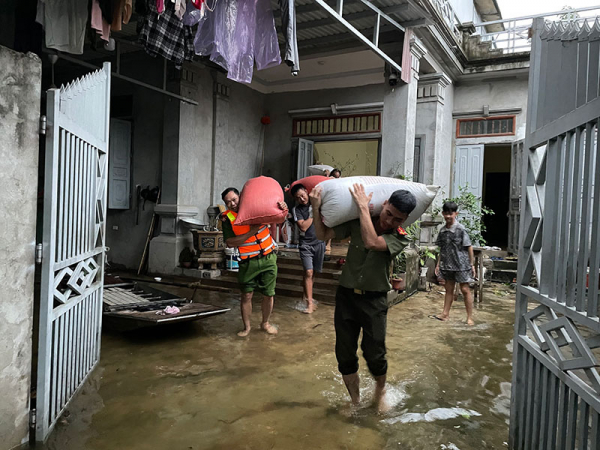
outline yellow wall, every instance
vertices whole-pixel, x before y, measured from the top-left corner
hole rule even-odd
[[[326,164],[342,170],[342,177],[361,175],[377,175],[378,147],[378,141],[373,140],[367,141],[349,141],[327,142],[316,142],[314,152],[315,164]]]

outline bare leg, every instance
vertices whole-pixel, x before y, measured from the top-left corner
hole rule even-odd
[[[238,332],[238,336],[242,337],[246,337],[250,332],[251,328],[250,321],[252,310],[252,301],[253,293],[252,292],[248,293],[241,293],[241,314],[244,327],[242,331]]]
[[[471,326],[474,325],[473,316],[473,299],[471,291],[469,287],[468,283],[460,283],[460,287],[464,300],[467,313],[467,324]]]
[[[376,384],[374,399],[374,403],[379,413],[385,413],[389,411],[390,407],[387,401],[386,396],[386,375],[382,375],[374,377]]]
[[[269,323],[270,316],[272,312],[273,308],[274,300],[273,296],[264,296],[262,303],[262,319],[261,328],[269,334],[277,334],[277,330],[274,326]]]
[[[304,292],[304,297],[307,303],[307,307],[304,313],[310,314],[314,312],[313,293],[313,284],[314,270],[304,270],[303,282]]]
[[[446,280],[445,283],[445,297],[443,313],[437,317],[441,320],[445,321],[448,320],[451,307],[454,300],[454,293],[455,283],[454,281]]]
[[[357,372],[349,375],[343,375],[343,379],[350,396],[353,405],[356,406],[360,403],[360,379]]]

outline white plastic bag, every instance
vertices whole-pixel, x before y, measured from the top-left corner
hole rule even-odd
[[[439,186],[428,186],[423,184],[392,178],[372,176],[358,176],[351,177],[327,180],[316,186],[322,190],[321,195],[322,199],[321,214],[325,225],[330,228],[359,217],[358,207],[353,199],[349,190],[355,183],[363,184],[367,194],[374,193],[370,203],[374,206],[371,210],[372,217],[380,214],[384,203],[395,190],[406,190],[415,195],[418,204],[403,225],[405,227],[415,222],[426,210],[432,202],[439,190]]]
[[[310,175],[321,175],[325,176],[326,171],[327,171],[331,172],[334,168],[328,165],[310,165],[312,166],[308,166],[308,171]]]

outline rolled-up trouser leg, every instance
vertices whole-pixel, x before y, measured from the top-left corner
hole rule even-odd
[[[374,376],[386,375],[387,371],[386,348],[385,343],[387,319],[387,312],[388,308],[386,294],[380,295],[371,295],[365,296],[364,300],[360,304],[361,313],[360,315],[363,332],[361,347],[370,372]]]
[[[349,375],[357,372],[359,367],[357,353],[360,330],[360,324],[356,315],[353,294],[351,290],[339,286],[336,295],[336,302],[334,318],[336,337],[335,351],[339,370],[342,375]]]

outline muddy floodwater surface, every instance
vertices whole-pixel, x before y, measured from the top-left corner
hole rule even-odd
[[[514,293],[500,285],[488,285],[482,302],[475,310],[476,327],[464,325],[465,310],[460,297],[453,307],[448,324],[427,317],[442,310],[443,298],[441,291],[420,293],[389,309],[387,339],[388,361],[388,395],[393,408],[386,416],[377,415],[369,403],[374,386],[361,356],[361,388],[363,406],[353,415],[343,414],[349,398],[338,372],[334,352],[333,306],[321,304],[311,317],[295,310],[296,299],[276,297],[272,322],[280,328],[278,336],[269,336],[259,330],[260,298],[254,299],[253,329],[248,339],[235,336],[241,325],[238,295],[197,290],[195,300],[233,308],[229,313],[176,327],[121,333],[103,331],[101,361],[53,432],[44,448],[60,450],[91,450],[304,449],[447,449],[474,450],[507,448],[514,307]],[[191,296],[191,290],[171,288],[170,292]]]

